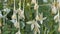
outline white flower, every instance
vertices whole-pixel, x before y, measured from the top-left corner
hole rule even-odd
[[[19,26],[19,22],[15,22],[17,23],[14,23],[14,26],[17,28],[21,27]]]
[[[24,11],[19,9],[18,10],[17,9],[18,13],[20,19],[24,18],[25,20]]]
[[[52,6],[52,12],[50,13],[55,14],[57,13],[57,9],[53,4]]]
[[[18,28],[21,26],[19,26],[19,22],[16,21],[18,20],[13,20],[15,19],[11,20],[10,20],[14,25],[17,29]]]
[[[13,22],[15,27],[18,28],[19,27],[18,23],[19,24],[17,21],[17,18],[15,13],[13,13],[12,18],[11,22],[12,21]]]
[[[12,18],[12,19],[16,19],[17,18],[15,13],[14,15],[13,13]]]
[[[6,16],[10,11],[10,9],[6,8],[2,10],[5,12],[7,13],[3,16]]]
[[[34,34],[38,34],[36,33],[40,34],[40,31],[38,27],[36,26],[34,29]]]
[[[43,13],[40,14],[39,12],[39,15],[36,16],[36,19],[38,22],[39,20],[42,25],[43,21],[44,20],[48,17],[44,17],[43,19]]]
[[[36,0],[32,0],[31,3],[34,4],[36,3]]]
[[[35,20],[26,22],[27,24],[31,24],[31,30],[35,29],[33,28],[37,26],[37,28],[40,28],[39,23],[38,25],[37,21],[36,22]]]
[[[6,8],[2,10],[6,12],[8,12],[6,13],[10,12],[10,9]]]
[[[35,3],[34,8],[34,10],[37,10],[39,6],[37,5],[39,4]]]
[[[32,21],[25,22],[28,24],[31,24],[31,30],[35,31],[34,32],[34,34],[38,34],[36,33],[40,34],[40,30],[39,29],[40,27],[38,23],[36,23],[38,22],[34,20]]]

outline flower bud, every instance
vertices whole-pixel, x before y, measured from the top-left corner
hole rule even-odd
[[[34,10],[37,10],[39,6],[38,7],[37,2],[34,7]]]

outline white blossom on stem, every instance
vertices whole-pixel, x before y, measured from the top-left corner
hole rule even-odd
[[[34,34],[38,34],[36,33],[40,34],[40,31],[38,27],[36,25],[34,29]]]
[[[17,29],[18,28],[20,27],[18,22],[16,22],[18,21],[13,19],[11,20],[10,20],[14,25]]]
[[[18,9],[17,12],[18,10],[18,15],[21,20],[22,18],[25,19],[24,12],[23,10]]]
[[[12,16],[12,20],[11,21],[15,24],[13,25],[17,28],[19,28],[19,23],[17,22],[17,18],[15,12]]]
[[[39,23],[38,25],[37,21],[33,20],[31,21],[26,22],[27,24],[31,24],[31,30],[35,31],[34,32],[34,34],[35,34],[39,33],[40,34],[40,32],[39,27],[40,29]]]
[[[15,12],[12,16],[12,19],[16,19],[17,18]]]
[[[57,14],[57,15],[54,16],[54,18],[55,22],[59,22],[59,10]]]
[[[18,24],[16,14],[13,14],[12,16],[12,20],[11,21],[13,22],[15,27],[18,28],[19,28],[19,22]]]
[[[36,19],[38,22],[39,20],[42,25],[43,21],[43,20],[47,19],[47,17],[43,17],[43,13],[40,14],[39,12],[39,15],[36,16]]]
[[[4,8],[3,11],[8,12],[6,13],[10,12],[10,9],[9,8]]]
[[[52,12],[50,13],[55,14],[57,13],[57,6],[56,8],[53,4],[51,8],[52,8]]]
[[[3,15],[5,16],[4,17],[8,16],[7,15],[10,11],[10,9],[8,8],[4,8],[3,11],[7,13]]]
[[[20,27],[18,22],[17,22],[13,24],[15,25],[14,26],[17,28],[19,28]]]

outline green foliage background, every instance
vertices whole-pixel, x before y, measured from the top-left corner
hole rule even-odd
[[[47,19],[46,20],[45,19],[42,25],[39,23],[41,27],[40,29],[41,34],[60,34],[58,31],[58,23],[55,23],[55,21],[54,21],[53,17],[56,15],[51,14],[51,7],[49,5],[39,6],[39,9],[38,9],[39,13],[42,13],[43,12],[44,17],[47,17]],[[27,21],[33,20],[35,17],[36,16],[36,11],[34,10],[34,7],[33,7],[34,5],[31,4],[31,0],[25,0],[25,10],[24,10],[25,12],[24,12],[25,17],[27,19],[23,20],[22,19],[20,20],[20,26],[21,26],[21,34],[33,34],[33,31],[31,31],[31,28],[30,25],[26,24]],[[13,11],[13,0],[9,0],[7,1],[7,7],[11,9],[10,13],[6,16],[8,18],[8,20],[7,19],[5,25],[2,26],[2,27],[0,27],[2,29],[2,34],[15,34],[17,32],[18,29],[15,28],[12,22],[10,22]],[[52,3],[52,0],[47,0],[48,2],[43,2],[43,0],[38,0],[38,5],[43,5],[43,4],[51,4]],[[4,0],[0,0],[1,2],[0,2],[0,10],[3,10],[3,2]],[[18,9],[20,7],[18,6],[19,0],[16,0],[16,9]],[[27,6],[27,3],[29,3],[30,4],[30,6]],[[23,22],[25,24],[25,27],[23,27]],[[22,2],[21,5],[23,4],[23,0],[21,1]],[[3,22],[2,19],[0,21]],[[22,7],[22,6],[21,6]],[[2,24],[3,24],[3,23]]]

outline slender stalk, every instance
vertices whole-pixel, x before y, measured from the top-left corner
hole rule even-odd
[[[19,9],[21,9],[21,0],[19,0]]]
[[[36,11],[36,15],[38,15],[38,8]],[[38,0],[36,1],[37,3],[38,6]]]
[[[3,24],[2,25],[5,25],[5,16],[3,18]],[[3,6],[5,6],[5,7],[2,8],[5,9],[6,6],[6,3],[4,2],[3,1]],[[5,15],[5,11],[4,13],[3,11],[3,15]],[[3,27],[4,26],[2,26],[2,27]],[[2,32],[3,34],[3,31]],[[4,1],[5,1],[5,0],[4,0]],[[5,5],[4,5],[4,4],[5,4]]]
[[[3,18],[3,25],[5,25],[5,16]],[[5,6],[5,7],[2,8],[5,9],[6,5],[2,5]],[[3,11],[3,15],[5,15],[5,11],[4,13]],[[8,4],[4,2],[3,4]],[[5,1],[6,0],[4,0],[4,1]]]
[[[0,17],[0,34],[2,34],[1,28],[2,26],[2,22],[1,24],[2,21]]]
[[[59,28],[60,26],[60,17],[59,19],[60,15],[59,17],[59,11],[58,9],[58,13],[59,23]]]
[[[23,10],[24,12],[25,1],[26,0],[24,0],[23,5]]]
[[[14,11],[15,9],[15,0],[14,1]]]
[[[20,29],[20,23],[19,14],[17,19],[18,21],[17,22],[19,25],[19,34],[21,34]],[[19,10],[21,10],[21,0],[19,0]]]

